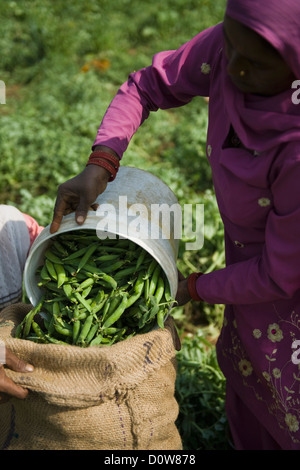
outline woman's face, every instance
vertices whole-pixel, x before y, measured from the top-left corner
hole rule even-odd
[[[223,26],[225,42],[225,52],[228,62],[227,67],[227,71],[234,85],[242,92],[267,96],[272,96],[291,88],[291,85],[295,78],[291,70],[284,61],[278,52],[274,49],[272,45],[255,32],[232,18],[225,16]]]

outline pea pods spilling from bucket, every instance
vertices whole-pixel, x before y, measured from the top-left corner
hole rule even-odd
[[[54,343],[71,344],[85,347],[97,345],[110,345],[139,333],[144,333],[156,327],[164,328],[164,320],[174,300],[171,296],[169,283],[159,263],[144,249],[128,239],[100,240],[92,230],[79,230],[58,235],[52,239],[44,254],[44,263],[37,268],[38,285],[41,289],[42,296],[38,303],[28,314],[17,328],[17,337],[43,343]]]
[[[99,210],[89,212],[83,226],[78,226],[73,213],[65,216],[56,235],[50,234],[50,226],[45,227],[33,243],[24,268],[24,286],[29,300],[34,307],[34,311],[19,325],[18,335],[40,341],[58,341],[82,346],[113,343],[158,326],[163,328],[163,320],[169,311],[177,292],[178,276],[176,264],[180,237],[174,235],[181,222],[177,217],[179,205],[176,197],[167,185],[151,173],[136,168],[121,166],[116,178],[97,199]],[[129,229],[140,226],[140,234]],[[30,334],[26,334],[30,325]],[[139,211],[142,215],[137,217]]]

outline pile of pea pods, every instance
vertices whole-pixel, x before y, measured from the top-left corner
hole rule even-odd
[[[60,234],[53,238],[45,251],[43,264],[37,269],[37,281],[42,293],[40,301],[26,316],[16,329],[16,337],[41,343],[50,343],[74,345],[82,347],[111,345],[135,335],[145,333],[156,327],[164,329],[164,321],[174,301],[170,294],[169,283],[159,263],[144,249],[130,240],[118,237],[114,238],[99,239],[95,231],[82,229]]]

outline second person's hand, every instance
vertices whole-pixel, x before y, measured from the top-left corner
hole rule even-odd
[[[28,390],[16,384],[6,375],[4,366],[0,364],[0,396],[2,392],[20,399],[26,398],[28,394]],[[6,367],[14,371],[23,373],[30,372],[34,370],[33,366],[24,361],[15,355],[10,349],[6,348]]]

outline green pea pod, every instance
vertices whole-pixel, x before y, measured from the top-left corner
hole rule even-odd
[[[64,246],[57,240],[53,240],[53,245],[57,251],[59,253],[63,256],[65,257],[68,256],[68,253]]]
[[[81,294],[84,299],[88,297],[91,292],[91,291],[93,287],[94,286],[90,286],[88,287],[81,292]]]
[[[117,246],[120,247],[124,247],[122,248],[126,247],[127,248],[130,242],[128,239],[124,238],[118,238],[117,241]],[[115,245],[116,243],[114,239],[112,239],[111,242]]]
[[[45,254],[45,258],[51,261],[52,263],[57,264],[62,264],[64,263],[62,259],[55,255],[51,250],[51,248],[50,248],[46,250],[44,256]]]
[[[141,251],[138,257],[136,264],[136,269],[137,271],[143,262],[147,253],[146,250],[142,249],[141,250]]]
[[[96,267],[86,263],[84,271],[88,276],[94,277],[97,281],[97,279],[101,280],[101,279],[105,281],[113,289],[117,288],[117,283],[113,277],[105,273],[100,269]]]
[[[65,294],[68,299],[72,299],[71,298],[73,294],[73,290],[70,284],[67,284],[63,285],[63,290]]]
[[[75,292],[74,295],[74,297],[81,303],[82,307],[83,305],[90,313],[92,309],[90,304],[85,300],[79,292]]]
[[[148,268],[146,273],[145,278],[150,278],[151,276],[158,264],[156,260],[154,259],[153,258]]]
[[[69,337],[73,337],[73,329],[71,328],[66,328],[57,323],[54,322],[54,327],[57,333],[58,333],[64,336]]]
[[[111,276],[105,273],[101,273],[100,275],[99,273],[99,282],[101,283],[102,281],[108,286],[112,289],[116,289],[117,285],[117,283],[115,279]]]
[[[113,313],[121,302],[122,300],[122,298],[120,294],[116,295],[112,293],[111,298],[111,300],[107,314],[109,316]]]
[[[73,327],[72,334],[73,344],[76,344],[77,341],[79,336],[81,327],[81,323],[79,319],[75,319],[74,324],[73,322]]]
[[[65,282],[67,278],[66,275],[65,269],[64,269],[63,265],[55,263],[54,264],[54,268],[56,272],[57,276],[57,286],[58,288],[62,286]]]
[[[165,298],[167,302],[171,302],[173,300],[171,294],[170,287],[170,283],[166,280],[165,284],[165,288],[164,292]]]
[[[106,297],[104,291],[105,290],[99,290],[96,296],[93,300],[91,306],[92,309],[96,307],[100,304],[101,304],[105,297]]]
[[[126,278],[132,274],[134,274],[136,271],[136,266],[130,266],[127,268],[125,268],[116,272],[116,273],[114,276],[115,281],[118,281],[124,279],[122,278]]]
[[[120,331],[115,334],[112,339],[112,343],[110,344],[113,344],[114,343],[122,340],[126,338],[124,338],[124,334],[125,334],[127,329],[125,328],[121,329],[120,330]]]
[[[157,302],[158,304],[162,298],[164,294],[164,280],[162,276],[159,276],[156,289],[154,295],[155,298]]]
[[[43,296],[38,303],[37,306],[32,309],[31,310],[26,316],[23,321],[25,322],[23,333],[23,338],[26,338],[29,334],[31,328],[32,322],[36,314],[37,314],[40,312],[44,302],[44,298],[46,298]]]
[[[73,268],[75,267],[67,264],[64,264],[64,266],[66,270],[69,274],[70,275],[75,278],[77,273],[76,272],[75,268]]]
[[[79,263],[77,268],[77,272],[79,272],[84,266],[88,261],[89,260],[96,249],[98,245],[98,243],[95,243],[89,247],[84,255],[81,259]]]
[[[16,329],[15,336],[15,338],[21,338],[22,336],[23,327],[23,323],[21,323],[23,322],[19,323]]]
[[[38,324],[34,321],[32,323],[32,328],[34,332],[35,332],[39,339],[40,339],[44,342],[49,342],[46,339],[46,338],[44,333]]]
[[[48,259],[45,260],[45,265],[50,276],[50,277],[56,281],[57,281],[57,274],[54,267],[53,263]]]
[[[104,273],[111,273],[115,271],[120,269],[127,261],[125,260],[118,260],[118,261],[105,267],[101,267],[101,271]]]
[[[70,344],[64,341],[60,340],[59,340],[48,334],[45,334],[45,338],[49,341],[49,343],[65,345],[69,345]]]
[[[102,262],[115,260],[119,258],[119,255],[117,254],[105,254],[96,258],[95,261],[98,262],[98,261]]]
[[[73,311],[73,317],[74,319],[78,319],[80,314],[79,308],[78,305],[75,305]]]
[[[109,296],[106,301],[103,309],[102,318],[102,322],[104,322],[107,316],[109,308],[110,308],[110,305],[112,300]]]
[[[143,280],[144,274],[145,273],[141,272],[140,273],[136,282],[133,289],[133,294],[129,297],[126,309],[127,308],[131,307],[140,297],[142,294],[144,287],[145,281]]]
[[[90,343],[93,339],[97,332],[99,328],[99,324],[98,323],[94,323],[96,324],[92,325],[86,338],[86,344],[90,344]]]
[[[63,259],[64,263],[69,261],[72,260],[79,258],[85,254],[87,250],[86,246],[84,246],[84,247],[80,249],[75,251]]]
[[[147,301],[149,297],[149,287],[150,283],[149,278],[147,278],[145,279],[144,292],[144,300]]]
[[[145,282],[144,279],[144,272],[140,271],[140,272],[134,286],[134,292],[137,294],[141,294],[143,291]]]
[[[161,269],[160,265],[158,263],[154,270],[151,279],[149,289],[149,296],[153,295],[155,291],[157,285],[158,279]]]
[[[48,333],[51,335],[53,334],[55,330],[54,325],[55,318],[53,314],[51,318],[47,329],[48,329]]]
[[[157,318],[156,316],[158,326],[162,329],[164,329],[164,321],[165,311],[162,309],[160,309],[157,314]]]
[[[49,273],[45,264],[44,264],[40,272],[40,278],[44,281],[50,281],[52,279]]]
[[[77,344],[83,343],[91,328],[94,317],[93,315],[89,315],[85,321],[82,327],[76,343]]]
[[[92,278],[88,278],[80,284],[77,290],[84,290],[89,287],[94,285],[94,279]]]
[[[109,327],[115,323],[121,316],[126,308],[128,300],[128,295],[124,294],[121,302],[117,308],[105,321],[103,325],[103,328]]]
[[[92,308],[91,313],[95,314],[94,315],[99,313],[104,306],[106,302],[107,298],[107,296],[105,296],[102,300],[96,303],[91,305]]]
[[[66,320],[65,321],[63,317],[59,316],[54,316],[55,320],[54,319],[54,324],[57,324],[64,328],[70,330],[71,332],[72,328]]]
[[[90,343],[90,346],[95,346],[101,344],[101,343],[103,340],[103,336],[101,333],[95,337]]]
[[[102,328],[102,333],[105,335],[112,335],[118,333],[120,330],[120,328],[112,327]]]
[[[83,311],[79,313],[78,314],[77,319],[80,320],[85,320],[87,318],[88,314],[86,310],[84,311]]]
[[[52,313],[55,318],[57,316],[60,315],[60,305],[58,301],[54,301],[52,308]]]
[[[128,252],[126,248],[107,245],[99,245],[97,252],[102,253],[104,252],[105,254],[114,253],[125,254]]]

